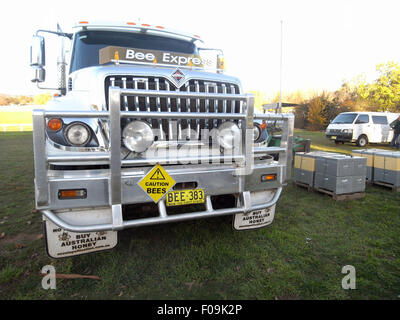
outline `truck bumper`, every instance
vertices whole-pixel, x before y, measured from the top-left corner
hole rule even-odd
[[[326,136],[328,139],[342,142],[349,142],[353,141],[352,138],[352,133],[336,133],[334,134],[326,134]]]
[[[158,211],[158,217],[136,218],[132,220],[120,220],[113,218],[113,211],[118,209],[109,206],[109,180],[107,176],[108,170],[98,170],[94,172],[80,171],[70,171],[59,173],[52,171],[53,177],[49,178],[49,184],[50,206],[39,208],[45,218],[51,221],[61,228],[73,232],[88,232],[118,230],[132,227],[195,219],[205,218],[223,215],[231,215],[241,213],[245,213],[270,207],[276,204],[282,189],[282,183],[280,182],[281,172],[285,167],[276,164],[274,165],[256,165],[251,173],[242,182],[242,177],[235,174],[235,169],[224,166],[216,168],[201,166],[184,168],[164,167],[172,178],[178,183],[194,183],[205,192],[206,198],[204,211],[168,215],[168,209],[163,198],[157,203]],[[121,177],[122,205],[153,203],[152,199],[139,187],[138,183],[152,168],[126,168],[121,171]],[[213,209],[211,197],[222,195],[235,195],[238,199],[236,207],[223,209]],[[87,198],[63,200],[59,198],[59,191],[68,189],[85,189]],[[276,179],[272,181],[261,182],[261,176],[275,173]],[[75,213],[84,210],[87,218],[83,219]],[[97,216],[98,211],[102,212],[103,218],[99,220]],[[134,216],[135,212],[130,212],[129,216]],[[98,220],[105,222],[99,224]],[[93,213],[87,215],[87,211]],[[120,216],[124,217],[124,211]],[[119,210],[123,210],[121,205]]]

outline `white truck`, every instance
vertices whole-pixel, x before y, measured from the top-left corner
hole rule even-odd
[[[36,208],[43,214],[47,251],[54,259],[113,248],[117,243],[117,231],[127,228],[226,215],[233,215],[233,229],[244,230],[266,226],[273,221],[276,203],[286,182],[291,177],[292,145],[294,118],[292,114],[254,114],[254,99],[252,95],[243,93],[239,79],[223,74],[223,58],[221,50],[202,48],[202,41],[199,36],[143,23],[103,23],[80,21],[73,29],[73,34],[59,31],[38,30],[32,39],[31,64],[34,70],[33,82],[40,83],[45,81],[45,39],[43,34],[69,39],[71,44],[68,62],[63,47],[58,63],[60,80],[59,95],[51,100],[44,108],[33,111],[33,137],[34,147]],[[253,124],[254,119],[265,121],[274,120],[282,124],[282,137],[280,146],[269,147],[260,143],[262,126]]]

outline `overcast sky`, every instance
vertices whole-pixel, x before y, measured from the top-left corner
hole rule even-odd
[[[143,23],[155,24],[182,30],[200,35],[210,47],[216,47],[224,49],[227,73],[239,77],[246,90],[259,90],[270,93],[279,91],[280,27],[283,19],[283,91],[318,89],[334,90],[340,86],[343,79],[350,79],[362,73],[373,79],[376,64],[391,60],[400,62],[399,19],[400,0],[363,1],[353,0],[303,0],[257,1],[253,0],[239,1],[212,0],[184,1],[173,0],[85,1],[81,0],[53,1],[38,0],[32,1],[1,1],[0,27],[1,33],[0,68],[0,93],[15,94],[35,94],[41,92],[30,82],[29,49],[32,34],[38,29],[55,29],[57,21],[67,33],[76,21],[86,20],[139,21]],[[51,73],[56,61],[47,50],[47,74]]]

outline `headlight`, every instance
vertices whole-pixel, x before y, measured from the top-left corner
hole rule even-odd
[[[232,149],[235,145],[238,146],[241,140],[241,131],[238,126],[234,123],[228,121],[223,123],[218,127],[217,140],[219,145],[225,149]]]
[[[256,123],[254,123],[253,134],[253,138],[254,142],[258,140],[260,138],[261,134],[261,130],[260,126]]]
[[[66,127],[65,134],[66,140],[72,145],[76,146],[80,146],[84,145],[88,142],[90,141],[91,135],[89,128],[84,124],[79,122],[73,122]]]
[[[122,135],[124,144],[130,151],[138,152],[139,153],[144,151],[150,147],[153,143],[154,139],[154,135],[151,128],[145,121],[134,120],[124,127]]]

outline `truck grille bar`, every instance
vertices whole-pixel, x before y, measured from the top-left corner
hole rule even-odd
[[[236,114],[241,113],[241,104],[240,99],[236,100],[232,99],[240,95],[240,90],[238,85],[229,83],[209,81],[197,79],[187,81],[185,85],[180,88],[178,88],[167,79],[159,77],[110,76],[105,79],[105,86],[107,109],[108,109],[109,86],[117,86],[123,90],[136,89],[134,96],[124,96],[121,100],[121,111],[151,112],[186,113],[227,113]],[[206,129],[210,130],[216,127],[226,120],[220,119],[184,119],[178,118],[175,126],[170,118],[156,119],[147,117],[147,122],[151,125],[153,129],[159,129],[160,133],[159,140],[165,141],[188,140],[201,140],[201,130]],[[208,93],[209,97],[202,99],[195,95],[199,93]],[[154,92],[159,92],[163,94],[156,97],[153,96]],[[240,122],[236,119],[228,119],[235,121],[240,127]],[[228,101],[225,96],[231,96]],[[179,93],[179,95],[174,95],[174,93]]]

